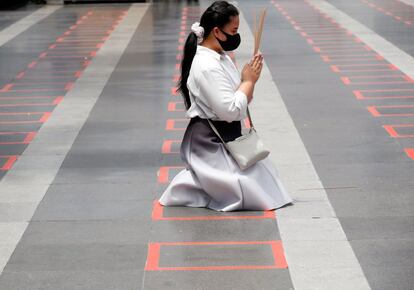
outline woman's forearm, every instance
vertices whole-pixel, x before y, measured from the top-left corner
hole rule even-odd
[[[242,81],[238,89],[239,90],[243,92],[247,97],[248,99],[248,103],[250,103],[253,97],[253,94],[255,83],[251,81]]]

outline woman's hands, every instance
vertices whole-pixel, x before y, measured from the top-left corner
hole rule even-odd
[[[247,82],[251,82],[254,84],[258,81],[263,65],[263,56],[261,53],[257,53],[250,61],[249,63],[245,64],[245,65],[242,71],[242,82],[246,81]]]
[[[248,103],[250,103],[253,97],[253,92],[255,84],[258,80],[260,76],[263,65],[263,56],[261,53],[257,53],[251,60],[249,63],[244,66],[242,71],[241,78],[242,76],[242,81],[240,85],[239,90],[246,94],[246,95],[248,99]]]

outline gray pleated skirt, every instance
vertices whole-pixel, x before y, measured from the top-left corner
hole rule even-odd
[[[160,205],[170,206],[204,207],[219,211],[254,210],[272,210],[283,206],[293,201],[280,180],[276,169],[267,157],[246,170],[241,170],[208,124],[207,120],[195,116],[190,122],[186,129],[180,149],[181,157],[186,167],[175,176],[159,199]],[[234,139],[241,135],[241,122],[237,121],[229,123],[224,121],[213,121],[220,134],[226,142]]]

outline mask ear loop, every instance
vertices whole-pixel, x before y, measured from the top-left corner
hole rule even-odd
[[[223,29],[218,28],[221,33],[225,35],[226,39],[224,40],[217,39],[220,41],[227,41],[228,37],[227,33],[222,30]]]

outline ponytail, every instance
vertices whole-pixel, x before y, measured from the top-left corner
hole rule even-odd
[[[204,38],[208,37],[213,28],[217,27],[221,28],[230,22],[232,16],[240,15],[236,7],[226,1],[216,1],[210,5],[200,18],[200,25],[204,30]],[[185,43],[184,48],[183,56],[181,64],[181,76],[178,82],[177,87],[178,87],[177,91],[183,95],[185,105],[188,110],[191,105],[189,91],[187,87],[187,82],[193,60],[197,50],[197,37],[194,32],[190,32]]]
[[[188,109],[191,105],[189,93],[187,86],[187,81],[189,76],[191,65],[197,50],[197,37],[194,32],[191,32],[187,38],[184,47],[184,51],[183,58],[181,64],[181,75],[180,79],[178,83],[178,90],[183,95],[186,108]]]

